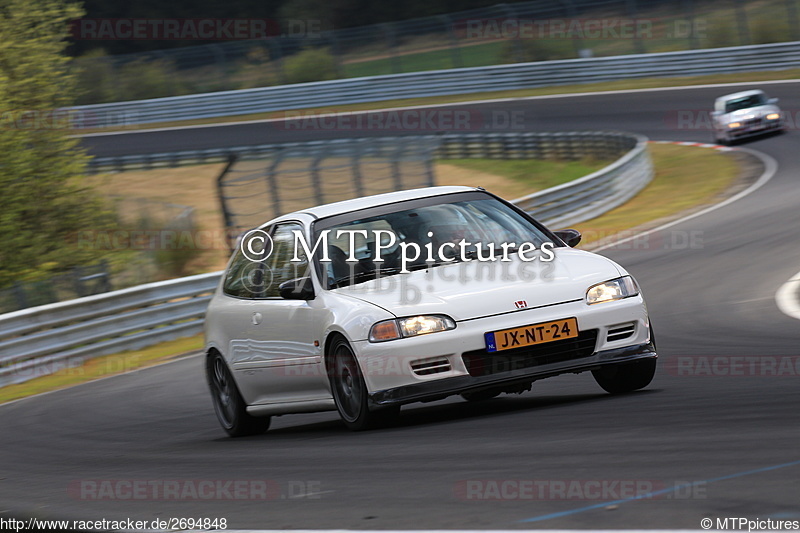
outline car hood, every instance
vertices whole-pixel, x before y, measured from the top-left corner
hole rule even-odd
[[[533,308],[582,299],[590,285],[618,277],[624,273],[614,262],[602,256],[569,248],[556,248],[554,260],[550,262],[534,261],[526,263],[515,257],[511,262],[477,262],[455,263],[388,277],[334,290],[334,292],[350,295],[383,308],[397,316],[408,316],[422,314],[445,314],[459,321],[515,311],[518,307]]]
[[[771,113],[780,113],[780,109],[774,105],[765,105],[761,106],[738,110],[733,112],[722,115],[723,120],[730,122],[755,118],[761,118]]]

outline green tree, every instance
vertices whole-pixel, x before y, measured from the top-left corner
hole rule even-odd
[[[78,140],[70,137],[69,122],[59,109],[72,104],[76,85],[65,51],[69,21],[82,15],[81,9],[75,4],[59,0],[0,0],[0,288],[18,279],[31,279],[92,261],[98,257],[98,251],[79,245],[75,236],[83,230],[102,231],[113,225],[113,218],[96,195],[82,184],[87,156],[78,148]]]
[[[318,48],[316,49],[305,49],[287,58],[285,61],[284,69],[288,83],[301,83],[317,81],[331,80],[336,78],[336,70],[335,61],[328,48]]]

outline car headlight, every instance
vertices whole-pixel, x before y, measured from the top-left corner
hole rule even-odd
[[[631,297],[639,294],[639,288],[634,279],[630,275],[619,278],[595,285],[589,288],[586,293],[586,301],[589,305]]]
[[[455,321],[450,317],[442,315],[423,315],[396,319],[384,320],[373,325],[369,334],[369,342],[380,342],[455,329],[456,325]]]
[[[731,122],[733,123],[729,123],[728,126],[730,128],[737,128],[741,126],[741,123],[739,122]]]
[[[776,120],[780,118],[780,114],[778,113],[771,113],[767,115],[766,114],[766,119],[771,120]]]

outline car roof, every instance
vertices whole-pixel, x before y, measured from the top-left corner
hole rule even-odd
[[[390,204],[402,201],[436,196],[455,193],[483,190],[479,187],[457,186],[437,186],[392,192],[346,200],[295,211],[269,221],[265,226],[286,219],[294,219],[299,218],[303,215],[307,215],[317,219],[377,206]]]
[[[761,90],[746,90],[748,91],[743,91],[722,96],[717,99],[717,101],[725,101],[752,96],[765,93]]]

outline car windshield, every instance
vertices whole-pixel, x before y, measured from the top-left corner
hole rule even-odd
[[[474,259],[480,257],[501,256],[504,249],[512,252],[524,243],[528,242],[539,248],[541,244],[552,240],[545,232],[521,214],[495,198],[483,193],[467,193],[394,204],[347,214],[349,219],[329,226],[323,225],[315,230],[318,237],[322,229],[327,230],[329,261],[322,261],[319,251],[316,255],[319,272],[327,288],[335,288],[365,282],[380,276],[388,276],[419,269],[431,268],[450,262]],[[368,215],[359,218],[359,212]],[[417,248],[421,252],[414,258]]]
[[[739,110],[765,105],[766,101],[765,95],[761,94],[757,94],[730,100],[725,103],[725,113],[730,113]]]

